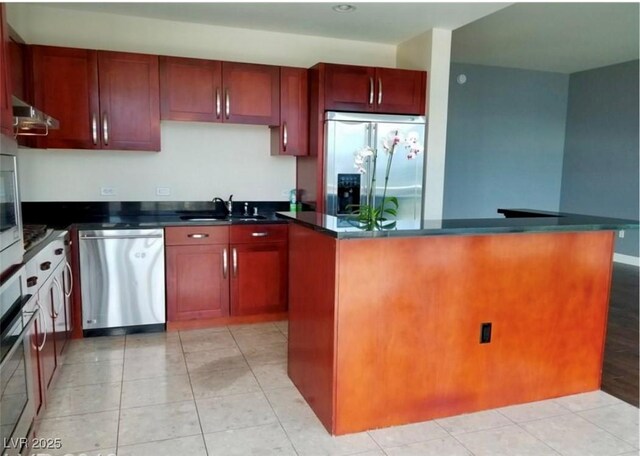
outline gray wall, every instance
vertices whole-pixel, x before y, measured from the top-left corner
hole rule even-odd
[[[639,61],[629,62],[571,74],[570,79],[565,150],[560,207],[562,211],[635,219],[639,219],[639,90]],[[626,231],[624,239],[617,239],[616,252],[638,257],[638,230]]]
[[[476,65],[454,63],[451,67],[444,198],[444,218],[495,217],[497,208],[502,207],[559,210],[569,75],[565,74]],[[461,86],[455,79],[461,72],[467,76],[467,82]]]

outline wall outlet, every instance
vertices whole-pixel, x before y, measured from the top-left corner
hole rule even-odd
[[[624,230],[620,230],[618,233],[619,238],[624,238],[625,235],[625,231]]]
[[[116,189],[113,187],[102,187],[101,186],[100,191],[101,196],[115,196],[116,194]]]
[[[170,196],[171,192],[169,187],[157,187],[156,190],[156,195],[159,196]]]

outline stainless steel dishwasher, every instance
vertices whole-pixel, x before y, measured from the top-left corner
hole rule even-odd
[[[81,283],[83,332],[87,335],[118,334],[133,332],[162,330],[166,321],[165,312],[165,280],[164,233],[162,229],[129,229],[125,230],[79,230],[80,278]]]

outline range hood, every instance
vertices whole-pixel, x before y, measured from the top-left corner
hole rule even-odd
[[[40,111],[16,97],[14,95],[12,99],[14,122],[14,134],[17,136],[21,135],[26,136],[46,136],[49,130],[59,128],[59,122],[50,116]]]

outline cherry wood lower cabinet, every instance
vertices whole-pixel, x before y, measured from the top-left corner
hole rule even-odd
[[[229,317],[242,317],[285,312],[287,307],[287,224],[263,224],[262,225],[169,227],[165,228],[166,258],[167,314],[169,323]]]
[[[340,240],[299,225],[290,226],[290,289],[288,375],[331,434],[343,434],[597,390],[600,386],[611,274],[614,233],[609,231],[432,236]],[[482,338],[485,323],[492,326],[490,337]]]
[[[231,304],[231,315],[254,315],[258,314],[285,311],[287,306],[287,242],[256,242],[258,243],[232,245]]]
[[[229,228],[225,226],[217,227],[191,226],[189,227],[169,227],[165,229],[166,255],[166,269],[167,313],[168,321],[179,321],[229,316],[229,263],[228,250]]]

